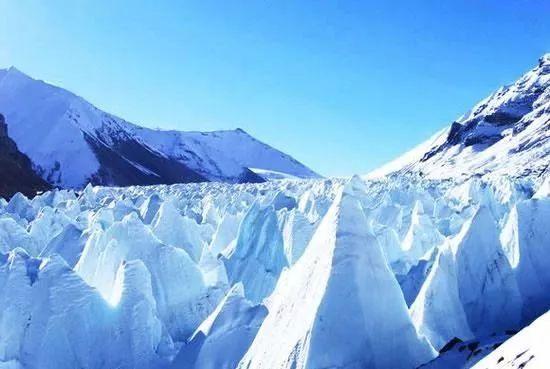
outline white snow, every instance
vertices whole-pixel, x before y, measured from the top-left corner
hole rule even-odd
[[[394,173],[411,173],[420,174],[430,179],[467,178],[474,176],[491,176],[496,178],[509,175],[517,177],[525,176],[533,172],[539,175],[548,168],[548,153],[550,149],[550,62],[547,54],[540,59],[539,64],[516,82],[500,89],[479,103],[469,112],[456,121],[463,127],[474,124],[475,128],[464,139],[479,140],[479,144],[470,145],[463,141],[446,147],[427,159],[421,159],[430,151],[444,144],[450,132],[448,127],[414,149],[388,164],[368,174],[365,178],[375,178]]]
[[[29,77],[13,67],[0,72],[0,111],[6,118],[10,134],[22,152],[29,156],[40,175],[54,185],[69,188],[82,188],[101,167],[86,138],[92,138],[110,147],[120,139],[132,139],[142,144],[147,149],[181,162],[211,181],[238,182],[249,168],[255,168],[269,178],[318,178],[317,174],[291,157],[259,141],[240,129],[226,131],[204,132],[163,131],[140,127],[98,109],[79,96],[63,89]],[[157,173],[138,162],[128,159],[123,154],[121,158],[143,173],[158,177]]]
[[[541,369],[548,368],[550,361],[550,353],[548,349],[550,342],[550,313],[546,313],[530,325],[522,330],[503,344],[497,349],[483,359],[472,368],[475,369],[507,369],[518,368]]]

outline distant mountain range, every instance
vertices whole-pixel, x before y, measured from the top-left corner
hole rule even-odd
[[[255,182],[283,178],[318,178],[319,175],[291,157],[255,139],[241,129],[211,132],[188,132],[155,130],[141,127],[98,109],[82,98],[66,90],[32,78],[12,67],[0,71],[0,113],[4,115],[9,128],[9,134],[21,152],[30,159],[33,170],[51,186],[66,188],[83,188],[86,184],[123,186],[215,181],[234,183]],[[430,139],[404,155],[366,176],[372,178],[390,175],[419,175],[429,179],[461,178],[465,179],[474,176],[540,177],[550,169],[547,154],[550,150],[550,53],[541,57],[537,66],[511,85],[503,87],[479,103],[470,111]]]
[[[260,182],[270,178],[271,174],[277,177],[318,178],[317,174],[288,155],[257,140],[242,130],[207,132],[188,132],[155,130],[141,127],[98,109],[84,99],[66,90],[32,78],[13,67],[0,71],[0,111],[6,118],[11,137],[23,153],[29,157],[36,172],[51,185],[66,188],[81,188],[90,182],[95,185],[113,185],[117,186],[163,184],[209,181],[220,181],[233,183]]]

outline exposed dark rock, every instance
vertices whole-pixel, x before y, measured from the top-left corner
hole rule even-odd
[[[116,138],[114,144],[110,147],[92,136],[86,135],[86,140],[94,152],[100,164],[100,169],[91,180],[92,185],[115,185],[119,186],[142,185],[168,184],[198,182],[206,182],[206,178],[177,161],[166,157],[131,138]]]
[[[479,145],[479,149],[482,150],[493,145],[501,140],[505,136],[501,133],[506,129],[512,129],[513,133],[517,134],[525,129],[535,117],[525,120],[526,115],[535,111],[535,104],[546,91],[546,87],[538,83],[532,84],[522,79],[512,86],[505,87],[497,91],[486,101],[475,108],[469,115],[466,120],[452,123],[445,141],[426,152],[420,161],[425,163],[438,154],[445,152],[454,147],[464,148]],[[550,58],[544,57],[539,61],[539,65],[535,72],[540,76],[550,73]],[[538,113],[543,114],[544,110]]]
[[[442,353],[446,352],[450,350],[456,346],[458,344],[463,342],[460,338],[456,337],[455,337],[452,339],[443,346],[439,352]]]
[[[477,145],[483,145],[490,146],[499,141],[499,140],[503,137],[499,135],[497,136],[473,135],[472,136],[466,137],[464,140],[464,145],[465,147]]]
[[[238,183],[261,183],[266,181],[264,178],[250,170],[251,169],[245,169],[245,170],[238,179]]]
[[[470,342],[468,345],[468,349],[471,351],[475,351],[478,347],[479,346],[479,342],[475,341],[474,342]]]
[[[31,162],[29,158],[18,150],[16,143],[8,136],[8,128],[4,116],[0,113],[0,197],[11,198],[15,193],[20,192],[29,197],[31,197],[42,191],[48,190],[52,187],[40,177],[34,170]]]
[[[522,115],[516,115],[506,112],[500,112],[498,111],[496,112],[485,116],[484,120],[489,123],[491,123],[498,126],[499,125],[506,125],[513,124],[519,121],[524,116]]]

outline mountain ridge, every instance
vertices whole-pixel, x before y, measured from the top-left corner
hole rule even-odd
[[[99,109],[81,97],[67,90],[30,77],[14,67],[0,71],[0,110],[8,119],[13,137],[23,152],[29,156],[43,178],[54,185],[69,188],[81,188],[89,182],[96,185],[165,184],[206,181],[241,182],[258,182],[266,179],[251,171],[250,167],[281,172],[301,178],[319,177],[320,176],[290,156],[254,138],[242,129],[206,132],[194,131],[158,130],[142,127]]]
[[[502,87],[478,103],[469,111],[427,140],[396,159],[366,175],[367,178],[375,178],[387,175],[417,174],[431,179],[460,178],[464,179],[473,176],[487,176],[509,175],[514,177],[531,176],[541,176],[548,167],[546,155],[550,148],[550,53],[541,56],[537,65],[512,84]]]

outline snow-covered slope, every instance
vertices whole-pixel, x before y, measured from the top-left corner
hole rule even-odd
[[[383,167],[370,173],[367,177],[374,178],[390,174],[416,173],[432,179],[453,178],[468,178],[475,175],[506,176],[523,177],[529,175],[539,176],[548,169],[548,154],[550,147],[550,54],[546,54],[539,61],[538,65],[513,84],[499,89],[451,125],[408,153]]]
[[[153,130],[137,126],[98,109],[83,99],[68,91],[31,78],[13,67],[0,72],[0,112],[6,116],[12,137],[23,153],[29,156],[38,172],[53,185],[69,188],[83,187],[90,181],[95,184],[112,185],[150,184],[206,181],[247,182],[263,181],[262,177],[253,172],[248,168],[256,168],[284,173],[301,178],[318,177],[318,175],[291,157],[255,139],[242,130],[211,132],[186,132]]]
[[[520,369],[524,368],[531,369],[544,369],[549,367],[550,361],[550,353],[548,349],[550,342],[550,313],[546,313],[530,325],[505,342],[498,348],[472,368],[477,369]]]

